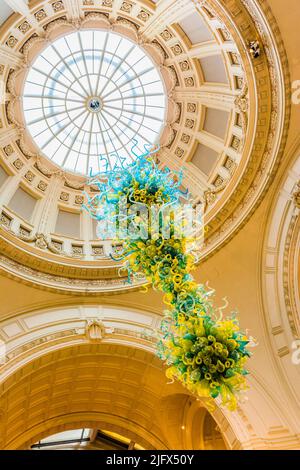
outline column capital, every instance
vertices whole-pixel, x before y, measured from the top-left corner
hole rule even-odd
[[[28,0],[4,0],[5,3],[14,11],[21,14],[21,15],[28,16],[29,12],[28,4]]]
[[[4,65],[8,65],[12,68],[16,68],[22,65],[23,61],[23,56],[20,52],[12,50],[8,46],[4,45],[0,45],[0,64]]]
[[[80,19],[82,16],[82,11],[80,7],[79,0],[64,0],[64,4],[67,14],[68,19],[71,20],[80,20]]]
[[[0,130],[0,147],[2,147],[6,145],[12,141],[12,140],[16,140],[19,136],[20,135],[20,131],[15,127],[12,125],[9,126],[4,128]]]

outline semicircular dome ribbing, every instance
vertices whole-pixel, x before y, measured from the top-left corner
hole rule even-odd
[[[164,125],[166,105],[166,97],[163,83],[159,72],[154,63],[137,44],[118,34],[107,31],[95,30],[87,30],[69,34],[55,41],[40,54],[31,66],[25,83],[23,97],[23,110],[27,127],[35,142],[45,156],[63,168],[82,174],[99,171],[99,155],[108,156],[111,167],[115,164],[116,154],[130,162],[131,150],[133,138],[137,140],[142,154],[144,144],[152,145],[158,142]]]

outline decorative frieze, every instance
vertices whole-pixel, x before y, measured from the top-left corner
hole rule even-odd
[[[22,137],[16,141],[16,143],[19,148],[24,156],[28,159],[29,159],[36,156],[36,154],[32,152],[29,148],[25,143],[23,137]]]
[[[155,44],[157,48],[161,51],[162,55],[162,56],[164,59],[168,59],[169,56],[168,55],[166,51],[162,46],[159,41],[158,42],[155,38],[152,42],[152,44]]]
[[[126,18],[119,16],[118,16],[116,21],[118,24],[122,24],[127,26],[128,28],[132,29],[135,33],[139,30],[140,26],[134,22],[129,20]]]
[[[182,113],[182,103],[178,103],[177,101],[176,106],[176,112],[175,121],[178,125],[179,124],[181,119]]]
[[[179,86],[180,84],[178,76],[174,65],[172,65],[168,67],[168,69],[171,73],[171,75],[173,79],[174,86]]]
[[[181,44],[181,49],[184,56],[180,57],[180,55],[174,58],[172,54],[167,54],[171,51],[169,44],[172,46],[177,43],[180,45],[180,38],[175,39],[176,35],[176,29],[169,30],[165,25],[170,24],[169,21],[161,24],[155,25],[155,34],[161,41],[164,47],[164,54],[165,60],[169,55],[169,59],[166,66],[170,69],[171,65],[173,72],[173,76],[176,77],[176,86],[182,87],[176,90],[177,95],[173,96],[174,101],[182,100],[182,112],[181,119],[178,119],[177,125],[175,126],[178,130],[177,138],[175,142],[174,141],[177,131],[174,129],[171,135],[172,137],[172,142],[170,145],[171,151],[170,153],[174,155],[176,148],[180,149],[181,142],[186,145],[191,142],[187,142],[187,137],[189,133],[189,129],[193,129],[196,127],[196,123],[201,122],[201,110],[203,95],[199,97],[194,95],[197,90],[193,90],[193,86],[191,86],[191,89],[183,89],[183,85],[188,86],[184,79],[191,78],[185,76],[194,74],[195,81],[197,77],[194,68],[194,61],[190,61],[189,65],[192,70],[189,74],[184,73],[180,73],[189,70],[186,66],[186,58],[189,54],[185,54],[185,46]],[[248,96],[243,96],[244,85],[245,83],[243,77],[235,76],[235,87],[237,90],[241,90],[239,96],[235,98],[236,93],[231,94],[228,89],[228,93],[226,96],[230,95],[231,101],[228,99],[226,102],[221,95],[222,105],[222,109],[228,109],[233,110],[235,120],[234,123],[243,130],[236,128],[232,130],[237,134],[236,138],[240,139],[242,132],[244,133],[244,126],[245,118],[250,111],[249,106]],[[269,70],[265,68],[259,72],[259,80],[257,80],[257,89],[265,94],[271,86],[273,89],[272,93],[269,93],[268,97],[275,103],[278,99],[280,93],[278,92],[279,88],[281,82],[278,81],[278,75],[276,67],[276,63],[272,65],[268,64],[270,65]],[[224,45],[225,49],[229,55],[230,60],[232,65],[241,66],[246,54],[246,53],[242,46],[239,51],[241,55],[237,52],[235,48],[231,48],[230,44]],[[278,117],[279,111],[275,110],[276,115],[273,122],[271,124],[272,128],[268,140],[268,146],[266,147],[267,153],[265,156],[265,162],[269,161],[271,157],[272,148],[274,148],[274,144],[275,136],[280,134],[275,132],[278,125]],[[54,19],[56,13],[66,7],[66,3],[61,1],[52,1],[50,0],[45,8],[46,12],[50,17],[52,13]],[[230,29],[230,21],[226,22],[228,29],[220,27],[219,19],[216,23],[218,23],[219,31],[223,41],[233,41],[235,38],[235,29]],[[222,169],[223,169],[225,176],[227,171],[224,171],[224,168],[230,172],[237,164],[231,159],[226,159]],[[22,65],[22,59],[14,49],[8,50],[7,46],[3,46],[5,55],[8,51],[15,59],[13,60],[19,61],[19,64]],[[113,2],[110,0],[102,0],[104,1],[97,0],[97,2],[93,2],[96,6],[101,8],[101,3],[104,8],[110,8],[113,6]],[[52,169],[48,171],[49,176],[54,174],[53,178],[56,178],[56,175],[64,181],[67,176],[62,174],[56,169]],[[241,16],[242,18],[243,14],[243,10],[239,7],[239,14],[235,17],[239,23],[244,24],[249,24],[249,18],[244,18],[242,22]],[[70,196],[70,199],[72,196],[72,203],[80,205],[84,202],[80,199],[80,195],[75,196],[73,192]],[[140,31],[146,31],[145,38],[149,32],[147,31],[152,31],[147,24],[143,25],[142,26],[140,22]],[[266,53],[267,57],[269,57],[268,49],[266,49],[265,41],[268,41],[268,37],[264,34],[264,39],[262,45],[263,49]],[[72,0],[68,0],[67,4],[72,3],[80,5],[84,4],[87,5],[92,4],[87,1],[76,2]],[[258,166],[256,164],[261,155],[255,153],[255,156],[253,151],[253,157],[251,154],[251,158],[255,160],[253,168]],[[261,117],[259,113],[258,118],[258,123],[264,122],[268,122],[268,119],[264,116]],[[245,46],[247,44],[243,37],[243,29],[241,27],[240,45],[244,42]],[[25,33],[26,25],[23,32],[19,27],[21,21],[20,18],[16,21],[15,28],[19,28],[20,31]],[[232,149],[239,149],[239,143],[233,140],[232,145]],[[8,59],[3,63],[8,69],[13,62]],[[16,148],[16,153],[20,154],[19,153],[19,148],[15,145],[16,139],[12,140],[12,139],[8,141],[13,143],[13,144]],[[148,21],[148,25],[152,25],[152,21],[154,23],[156,12],[156,10],[153,17]],[[253,75],[253,79],[255,83],[255,75],[259,70],[254,67]],[[182,134],[182,125],[184,122],[187,129],[185,129],[186,133]],[[255,100],[251,100],[251,104],[254,103],[254,107],[253,112],[256,111],[255,107],[256,105]],[[55,196],[56,202],[58,198],[60,193],[59,189]],[[240,194],[242,199],[243,188],[240,188],[241,185],[239,185]],[[0,47],[0,61],[2,64],[2,50]],[[74,178],[75,183],[74,184],[78,188],[79,182]],[[265,148],[263,141],[261,144],[259,143],[261,149]],[[271,85],[269,85],[268,75],[272,76],[271,77]],[[0,148],[4,150],[4,146],[6,142],[3,142]],[[246,35],[251,38],[254,37],[253,34],[249,36],[249,30]],[[124,1],[123,4],[128,3],[132,4],[135,2],[127,1],[129,2]],[[260,60],[265,60],[265,54],[263,54]],[[24,176],[28,182],[31,182],[29,177]],[[193,118],[195,120],[189,121],[185,118]],[[36,42],[31,44],[35,47],[38,46]],[[118,7],[122,4],[122,0],[118,2]],[[276,53],[274,46],[274,51],[272,51],[271,56]],[[246,203],[244,201],[240,203],[245,207]],[[16,33],[17,38],[21,38],[21,35]],[[237,69],[237,67],[231,67],[231,74],[233,69]],[[187,114],[185,113],[196,113],[197,111],[197,115]],[[249,199],[253,198],[255,191],[254,191]],[[259,95],[258,99],[259,103],[261,101],[261,97]],[[203,9],[204,14],[208,14],[207,11]],[[244,69],[249,73],[249,67]],[[232,224],[230,225],[234,225],[234,218],[232,218]],[[10,156],[4,151],[3,155]],[[138,11],[138,8],[135,7],[134,12]],[[259,27],[257,27],[259,34],[261,34]],[[41,157],[39,162],[43,162],[43,158]],[[150,34],[149,37],[153,38],[155,36]],[[201,2],[197,2],[198,8]],[[215,95],[217,95],[219,91],[215,91]],[[68,188],[68,182],[64,185]],[[254,149],[259,147],[255,144]],[[263,84],[260,89],[260,83],[264,83]],[[251,91],[253,94],[253,87],[251,87]],[[73,183],[69,183],[72,185],[69,187],[73,187]],[[238,71],[233,73],[239,74]],[[187,153],[189,151],[183,146],[186,150]],[[46,176],[47,171],[43,174]],[[86,13],[89,9],[85,9]],[[171,41],[168,45],[167,41]],[[178,58],[181,59],[180,64]],[[239,0],[237,0],[237,3],[240,3]],[[261,25],[262,30],[264,25]],[[232,37],[229,28],[232,32]],[[236,52],[231,52],[232,49]],[[257,133],[256,138],[258,135],[262,135]],[[264,169],[267,165],[267,162],[264,167]],[[210,1],[206,3],[209,5]],[[173,15],[177,14],[175,11]],[[221,175],[224,173],[220,171]],[[262,174],[267,174],[267,170],[266,172]],[[238,206],[238,201],[235,201],[237,204]],[[69,20],[70,18],[69,14],[68,16]],[[212,27],[215,27],[214,23]],[[259,109],[265,109],[264,107]],[[251,174],[249,180],[249,182],[251,178]],[[257,184],[256,180],[254,184]],[[81,182],[81,188],[83,185]],[[37,179],[36,184],[38,181],[38,177]],[[88,249],[87,253],[90,251]],[[202,3],[205,5],[205,2]],[[12,32],[14,31],[12,28]],[[239,59],[240,64],[238,62]],[[38,189],[42,190],[41,188]],[[13,154],[13,148],[12,151]]]
[[[177,133],[178,132],[174,129],[172,129],[172,134],[171,132],[169,140],[166,144],[166,147],[170,149],[171,148],[174,141],[176,137]],[[159,164],[159,162],[156,163]]]

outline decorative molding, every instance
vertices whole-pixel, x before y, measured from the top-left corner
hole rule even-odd
[[[234,102],[236,109],[240,114],[242,118],[242,124],[243,134],[245,135],[247,130],[248,120],[249,102],[248,91],[248,87],[246,83],[245,83],[244,87],[241,93],[236,97]]]
[[[300,179],[297,184],[297,186],[295,192],[293,194],[293,200],[295,205],[299,210],[300,208]]]
[[[57,249],[57,248],[52,242],[48,240],[47,236],[41,233],[37,233],[37,234],[28,237],[21,234],[18,235],[19,238],[27,243],[34,243],[36,247],[42,249],[40,250],[44,250],[48,249],[52,253],[64,256],[68,256],[64,251]]]
[[[0,270],[6,276],[20,280],[26,284],[31,285],[43,290],[50,290],[56,292],[63,292],[70,295],[90,296],[105,292],[107,294],[116,294],[127,291],[129,289],[139,289],[148,282],[144,279],[141,279],[139,283],[134,282],[128,286],[128,277],[117,277],[117,273],[115,278],[103,278],[96,280],[57,276],[39,271],[28,267],[4,256],[0,254]]]
[[[97,319],[88,319],[86,322],[86,335],[89,341],[96,342],[100,342],[105,338],[107,334],[111,334],[114,333],[114,328],[106,328],[104,324],[101,320]]]

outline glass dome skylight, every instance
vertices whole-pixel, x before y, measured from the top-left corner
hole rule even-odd
[[[116,154],[130,162],[133,138],[138,141],[138,147],[142,154],[144,144],[157,144],[164,125],[166,105],[166,96],[161,76],[155,65],[140,47],[129,40],[115,33],[98,30],[87,30],[69,34],[55,41],[44,50],[32,65],[26,79],[23,95],[23,108],[26,125],[35,142],[43,154],[64,169],[87,175],[91,168],[94,173],[105,168],[105,158],[99,163],[99,156],[108,156],[109,165],[112,169],[116,162]]]

